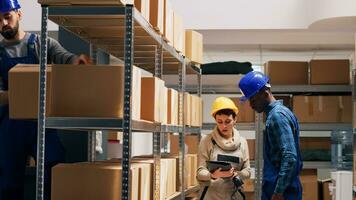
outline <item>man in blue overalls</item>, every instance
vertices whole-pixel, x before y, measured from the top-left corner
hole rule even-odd
[[[24,181],[24,176],[26,161],[29,155],[36,158],[37,128],[37,122],[30,121],[9,119],[8,92],[8,71],[18,63],[27,64],[39,64],[39,58],[40,40],[38,35],[24,32],[19,25],[22,15],[19,3],[15,0],[0,0],[0,33],[4,38],[0,43],[0,75],[1,79],[0,98],[0,200],[19,200],[23,199]],[[64,150],[57,135],[54,130],[46,130],[45,173],[45,199],[50,199],[50,176],[51,167],[60,162],[64,162]],[[48,39],[48,58],[49,62],[54,63],[77,64],[81,63],[85,64],[90,62],[89,58],[83,55],[77,56],[65,50],[58,42],[51,38]]]
[[[266,125],[264,135],[264,163],[263,172],[262,195],[262,200],[302,200],[302,189],[300,181],[299,174],[302,169],[302,163],[299,145],[299,125],[296,117],[281,101],[277,101],[272,94],[270,89],[269,78],[261,73],[260,72],[252,71],[245,75],[239,82],[239,87],[243,95],[244,95],[241,100],[244,101],[249,100],[251,108],[260,113],[264,112],[266,115]]]

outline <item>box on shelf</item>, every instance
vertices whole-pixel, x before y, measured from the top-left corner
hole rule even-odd
[[[176,13],[174,13],[174,18],[173,37],[173,46],[177,51],[183,53],[181,54],[185,55],[185,30],[183,24],[183,18],[179,15]]]
[[[185,35],[185,53],[186,57],[190,59],[191,61],[199,64],[203,64],[203,38],[202,34],[192,30],[186,30]]]
[[[199,149],[199,140],[198,136],[194,135],[185,135],[184,138],[186,146],[186,150],[188,154],[197,154]],[[180,136],[171,134],[169,135],[170,147],[170,155],[175,156],[179,154],[179,137]]]
[[[123,80],[124,76],[123,65],[53,65],[52,70],[52,91],[51,116],[58,117],[93,117],[116,118],[122,118],[123,114]],[[140,111],[134,109],[139,108],[138,104],[140,103],[137,99],[133,98],[132,102],[133,114],[132,119],[139,119],[140,117],[134,115]],[[139,90],[138,81],[141,77],[135,73],[133,73],[133,82],[134,94]]]
[[[150,20],[150,4],[151,0],[134,0],[134,5],[144,18],[149,22]]]
[[[52,170],[52,190],[51,199],[56,200],[60,200],[64,199],[69,200],[92,200],[103,199],[110,200],[121,199],[121,190],[122,168],[119,163],[99,162],[101,163],[85,163],[63,164],[56,165]],[[145,182],[145,186],[140,180],[140,164],[132,164],[131,167],[130,179],[131,189],[131,199],[140,199],[140,187],[150,187],[150,182]]]
[[[249,159],[251,160],[255,160],[255,139],[247,139],[247,143],[249,152]]]
[[[347,85],[350,84],[350,61],[346,59],[342,59],[338,60],[311,60],[310,63],[310,72],[311,84],[343,84]]]
[[[164,10],[165,0],[150,0],[150,16],[149,14],[150,19],[149,21],[152,26],[158,31],[162,34],[163,34],[164,30]]]
[[[178,91],[169,88],[168,91],[168,96],[167,111],[167,115],[168,119],[167,120],[168,124],[174,125],[178,125],[178,102],[179,98],[178,93],[179,95]]]
[[[18,64],[9,71],[9,86],[8,90],[9,106],[9,117],[13,119],[38,119],[38,107],[39,103],[38,98],[39,90],[39,65],[37,64],[32,65],[26,64]],[[51,111],[51,85],[51,80],[52,70],[51,66],[48,66],[47,69],[46,94],[46,116],[50,115]]]
[[[141,119],[156,122],[160,122],[161,120],[161,115],[160,111],[161,101],[160,93],[162,92],[162,86],[164,85],[163,81],[156,77],[143,77],[141,80],[141,99],[142,97],[141,106]]]
[[[305,200],[314,200],[318,199],[318,192],[317,173],[317,169],[303,169],[300,174],[300,177],[303,190],[302,199]]]
[[[163,36],[164,36],[168,43],[173,44],[174,34],[174,13],[172,5],[171,0],[165,0],[164,11],[164,29]]]
[[[116,131],[108,131],[108,140],[111,140],[122,141],[123,137],[123,136],[122,132]]]
[[[329,190],[329,184],[333,184],[332,183],[331,179],[325,179],[323,180],[318,180],[319,194],[319,199],[326,200],[331,200],[332,198],[332,197]]]
[[[249,102],[243,102],[245,103],[240,102],[240,98],[231,98],[238,108],[239,109],[239,113],[237,115],[237,122],[255,122],[255,111],[250,107]]]
[[[274,86],[272,85],[307,85],[308,83],[308,63],[306,62],[290,61],[268,61],[265,65],[265,74],[269,76],[272,87]]]
[[[301,123],[315,123],[319,122],[324,123],[351,123],[352,119],[352,103],[351,96],[293,96],[293,111]]]
[[[304,161],[330,161],[331,159],[331,141],[330,137],[301,137],[300,140],[300,147],[302,159]]]
[[[191,120],[192,122],[191,115],[192,106],[191,103],[191,95],[187,92],[185,92],[184,95],[184,124],[190,126],[191,126]]]
[[[169,197],[174,194],[177,190],[176,188],[177,180],[178,177],[176,175],[177,170],[177,166],[176,159],[174,158],[161,158],[161,168],[160,191],[160,196],[161,200],[167,199]]]

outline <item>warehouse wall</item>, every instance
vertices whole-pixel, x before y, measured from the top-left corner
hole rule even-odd
[[[355,16],[356,12],[353,8],[356,6],[356,2],[351,0],[316,0],[311,1],[305,0],[272,0],[268,1],[256,0],[244,1],[246,0],[222,0],[218,2],[207,2],[203,0],[197,0],[193,1],[187,0],[173,0],[172,2],[176,11],[183,16],[186,28],[201,29],[304,29],[317,20],[333,17],[350,16]],[[215,14],[210,14],[212,10]]]

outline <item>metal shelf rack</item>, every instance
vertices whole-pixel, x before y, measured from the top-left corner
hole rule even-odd
[[[131,141],[132,131],[153,132],[154,183],[154,199],[159,199],[160,190],[159,183],[160,177],[161,135],[166,132],[175,131],[179,132],[180,136],[179,170],[181,182],[181,191],[184,191],[184,136],[185,132],[200,133],[200,128],[192,127],[163,125],[145,121],[133,121],[131,115],[131,102],[132,66],[134,65],[153,73],[157,77],[161,78],[164,69],[165,74],[179,74],[179,122],[184,123],[183,115],[184,101],[183,94],[185,90],[185,77],[186,73],[198,74],[198,94],[201,95],[201,70],[193,65],[189,60],[179,53],[161,37],[132,5],[99,6],[72,6],[46,5],[42,4],[40,64],[40,83],[38,133],[38,143],[37,154],[38,160],[36,176],[36,200],[43,200],[44,154],[45,128],[90,130],[91,134],[94,130],[123,130],[122,189],[122,199],[128,200],[130,196],[130,179]],[[48,24],[48,19],[89,42],[94,49],[98,48],[124,61],[125,78],[124,83],[124,112],[123,119],[85,118],[45,118],[46,96],[45,92],[46,82]],[[184,195],[180,195],[184,200]]]

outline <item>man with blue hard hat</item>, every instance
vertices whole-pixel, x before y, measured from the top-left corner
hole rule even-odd
[[[8,82],[8,71],[18,63],[25,64],[39,64],[40,39],[38,35],[26,32],[22,30],[19,23],[22,17],[21,7],[17,0],[0,0],[0,33],[4,38],[0,43],[0,75],[1,79],[0,98],[0,200],[20,200],[24,198],[23,194],[24,190],[24,176],[26,161],[29,155],[36,158],[37,128],[37,122],[22,120],[9,119]],[[50,199],[50,175],[51,167],[60,162],[64,162],[64,150],[57,135],[54,130],[46,130],[45,161],[44,195],[45,199]],[[50,63],[69,64],[90,63],[90,58],[84,55],[77,56],[65,50],[56,40],[49,38],[48,43],[48,59]]]
[[[264,146],[263,157],[264,159],[262,191],[262,200],[302,200],[302,190],[299,175],[303,165],[300,153],[299,142],[299,125],[296,117],[288,108],[284,106],[282,102],[275,99],[271,92],[271,86],[269,83],[269,78],[260,72],[253,71],[246,74],[239,82],[239,88],[244,96],[240,99],[243,101],[249,100],[250,105],[256,112],[260,113],[264,112],[266,115],[266,126],[264,132]]]

